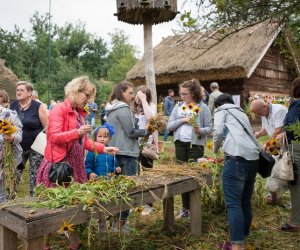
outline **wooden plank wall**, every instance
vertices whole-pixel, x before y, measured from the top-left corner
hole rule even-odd
[[[249,93],[251,90],[251,93],[256,91],[262,93],[274,95],[279,94],[286,95],[290,95],[291,84],[293,79],[293,76],[290,69],[286,67],[286,65],[284,61],[284,57],[280,53],[280,49],[276,47],[271,47],[267,52],[252,75],[249,79],[245,79],[244,83],[244,87],[245,91]]]

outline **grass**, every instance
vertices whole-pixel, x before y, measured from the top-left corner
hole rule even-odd
[[[99,234],[97,228],[97,223],[92,221],[89,228],[92,230],[87,230],[88,224],[78,226],[85,249],[97,250],[100,249],[137,249],[149,250],[156,249],[167,250],[196,249],[211,250],[218,249],[219,244],[229,240],[229,231],[225,208],[223,204],[219,201],[214,204],[208,201],[202,203],[203,219],[203,234],[199,237],[194,236],[189,234],[189,223],[188,219],[180,219],[175,221],[175,233],[168,233],[162,230],[162,200],[154,203],[155,211],[149,216],[143,216],[139,213],[131,213],[130,218],[130,226],[132,230],[131,236],[125,238],[115,233]],[[278,230],[280,226],[288,221],[291,210],[289,205],[290,201],[289,192],[282,192],[280,202],[277,206],[272,206],[265,204],[264,198],[267,192],[264,188],[265,180],[258,176],[253,199],[253,221],[249,238],[247,240],[246,250],[253,250],[286,249],[288,250],[299,249],[300,241],[300,233],[285,233]],[[54,235],[51,240],[51,249],[68,249],[68,240],[63,236]],[[28,194],[28,168],[26,168],[23,177],[23,181],[20,186],[19,196],[23,196]],[[175,199],[175,211],[179,211],[181,207],[181,199],[178,195]],[[165,143],[165,151],[170,152],[174,148],[174,143]],[[167,157],[167,162],[174,161],[174,154],[170,155],[166,154],[160,158]],[[171,136],[167,139],[171,142],[173,138]],[[158,160],[155,164],[161,164]],[[90,241],[90,247],[88,247],[88,241]]]

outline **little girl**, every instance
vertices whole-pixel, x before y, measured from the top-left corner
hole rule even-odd
[[[86,170],[88,179],[90,180],[94,180],[95,179],[99,176],[106,176],[110,173],[121,173],[121,168],[119,167],[116,159],[115,156],[107,154],[99,154],[97,155],[93,152],[88,151],[85,162]],[[105,123],[94,130],[94,140],[99,143],[106,145],[108,144],[112,136],[115,132],[114,128],[109,124]]]

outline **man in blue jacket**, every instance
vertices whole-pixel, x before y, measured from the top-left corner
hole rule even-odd
[[[171,115],[173,109],[175,104],[172,98],[174,95],[174,91],[173,89],[169,89],[168,91],[168,95],[169,96],[165,97],[163,105],[164,105],[164,115],[168,117]],[[167,139],[169,132],[166,128],[164,134],[164,141],[167,141]]]

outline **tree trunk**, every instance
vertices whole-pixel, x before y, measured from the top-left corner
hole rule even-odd
[[[157,94],[156,90],[155,73],[153,59],[152,35],[152,28],[151,15],[145,15],[144,18],[144,66],[146,83],[147,87],[151,90],[152,97],[152,101],[157,107]]]

